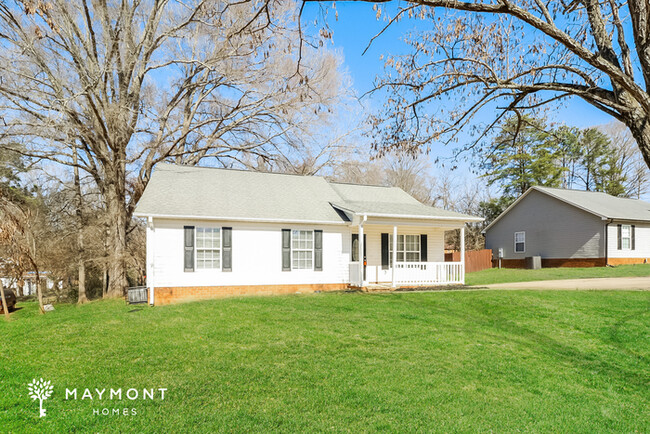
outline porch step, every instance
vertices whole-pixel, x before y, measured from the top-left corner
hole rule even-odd
[[[366,284],[368,285],[364,286],[364,290],[369,292],[380,291],[390,291],[396,289],[391,286],[392,285],[386,284]]]

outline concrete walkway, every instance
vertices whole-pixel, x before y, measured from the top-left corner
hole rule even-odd
[[[561,290],[591,289],[600,290],[650,290],[650,277],[621,277],[619,278],[599,278],[577,279],[555,280],[536,281],[493,284],[481,286],[482,288],[497,289],[520,289]]]

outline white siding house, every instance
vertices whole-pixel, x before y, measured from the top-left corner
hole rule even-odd
[[[389,287],[464,283],[464,263],[444,263],[444,231],[464,227],[465,222],[481,220],[474,217],[425,206],[398,188],[329,183],[324,178],[159,164],[136,208],[136,216],[147,218],[147,282],[150,304],[163,304],[176,301],[232,295],[309,292],[381,285]],[[365,260],[358,260],[364,250]],[[393,233],[396,249],[393,255]]]
[[[541,187],[533,187],[519,198],[484,230],[487,248],[492,249],[496,258],[502,251],[502,265],[506,267],[524,267],[525,257],[542,256],[542,266],[600,266],[647,262],[650,257],[650,203],[639,200],[614,197],[604,193]]]

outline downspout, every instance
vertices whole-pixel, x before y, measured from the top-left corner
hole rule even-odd
[[[153,221],[153,217],[149,216],[148,219],[148,226],[151,232],[151,242],[149,243],[151,252],[150,251],[149,271],[147,277],[147,285],[149,288],[149,303],[152,307],[154,304],[154,274],[155,234],[155,229]]]
[[[608,266],[608,228],[609,224],[613,222],[613,219],[607,219],[607,223],[605,225],[605,241],[604,246],[605,262],[605,266]]]

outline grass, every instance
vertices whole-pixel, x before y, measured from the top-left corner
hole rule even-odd
[[[101,301],[82,306],[58,305],[55,312],[40,316],[34,303],[24,304],[9,323],[0,320],[0,432],[72,432],[367,431],[509,432],[516,431],[574,432],[649,432],[650,424],[650,292],[596,291],[460,291],[437,293],[377,294],[338,293],[289,296],[234,298],[152,308],[127,306],[121,301]],[[168,388],[165,400],[65,400],[65,387],[78,389],[111,388]],[[48,416],[38,419],[38,403],[29,399],[26,386],[34,377],[52,380],[54,395],[44,403]],[[136,408],[136,416],[93,416],[93,409]]]
[[[499,283],[518,282],[523,282],[543,280],[574,279],[584,278],[631,277],[650,276],[650,264],[637,264],[635,265],[624,265],[613,267],[566,268],[545,268],[537,270],[494,268],[466,274],[466,284],[474,286]]]

